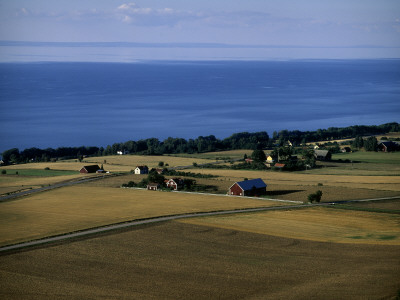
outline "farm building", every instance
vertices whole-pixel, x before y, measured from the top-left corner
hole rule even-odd
[[[96,173],[99,169],[100,171],[100,167],[97,165],[88,165],[90,166],[85,166],[80,169],[80,173]]]
[[[239,182],[235,182],[229,189],[228,193],[229,195],[246,196],[258,196],[266,194],[266,189],[267,185],[265,183],[262,179],[258,178],[259,179],[247,180]]]
[[[277,163],[273,166],[276,168],[281,169],[285,167],[285,164],[281,163]]]
[[[383,141],[378,144],[378,147],[379,151],[386,152],[390,152],[399,150],[399,144],[395,143],[397,142],[387,141]]]
[[[332,156],[330,151],[328,150],[314,150],[314,155],[315,159],[320,160],[331,160],[331,156]]]
[[[149,172],[149,170],[147,166],[137,166],[135,170],[135,174],[148,174]]]
[[[274,160],[272,156],[270,155],[268,155],[266,159],[266,162],[269,163],[274,163]]]
[[[160,188],[160,184],[156,183],[149,183],[147,186],[147,190],[152,190],[156,191]]]
[[[180,178],[172,178],[167,181],[166,182],[166,186],[174,190],[182,189],[184,186],[184,180]]]

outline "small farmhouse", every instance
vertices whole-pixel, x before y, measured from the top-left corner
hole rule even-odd
[[[274,163],[274,160],[272,156],[270,154],[268,157],[267,155],[266,162],[269,163]]]
[[[148,174],[149,172],[149,170],[147,166],[137,166],[135,170],[135,174]]]
[[[285,164],[281,163],[275,163],[274,167],[279,169],[283,169],[285,166]]]
[[[314,150],[314,156],[316,160],[331,160],[331,152],[328,150]]]
[[[184,186],[184,180],[180,178],[172,178],[167,181],[166,182],[166,186],[174,190],[182,189]]]
[[[266,194],[266,189],[267,185],[265,183],[262,179],[258,178],[259,179],[248,180],[237,182],[234,183],[229,189],[228,194],[230,195],[245,196],[258,196]]]
[[[152,190],[156,191],[160,188],[160,184],[156,183],[149,183],[147,186],[147,190]]]
[[[100,167],[97,165],[88,165],[90,166],[85,166],[80,169],[80,173],[96,173],[99,169],[100,171]]]

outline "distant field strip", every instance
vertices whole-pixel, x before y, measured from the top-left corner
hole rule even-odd
[[[216,227],[284,237],[291,238],[325,242],[369,244],[400,245],[400,216],[382,213],[336,210],[320,207],[313,207],[299,210],[267,211],[258,213],[211,217],[195,218],[180,221],[186,223]]]

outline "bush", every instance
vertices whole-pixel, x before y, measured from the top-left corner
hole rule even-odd
[[[7,174],[7,171],[6,170],[2,170],[1,173],[2,174]]]
[[[50,170],[50,168],[49,167],[45,167],[44,170]]]
[[[310,194],[308,196],[308,200],[310,203],[314,203],[312,202],[315,201],[319,203],[321,199],[322,195],[322,191],[318,190],[316,193]]]

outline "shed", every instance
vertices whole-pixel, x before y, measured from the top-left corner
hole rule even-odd
[[[147,186],[147,190],[152,190],[156,191],[160,188],[160,184],[156,183],[149,183]]]
[[[281,163],[275,163],[274,167],[277,168],[281,169],[285,167],[285,164]]]
[[[100,171],[100,167],[97,165],[88,165],[90,166],[85,166],[80,169],[80,173],[96,173],[99,169]]]
[[[228,194],[230,195],[245,196],[254,196],[265,195],[266,193],[266,189],[267,185],[262,179],[258,178],[259,179],[248,180],[237,182],[234,183],[229,189]]]
[[[328,150],[314,150],[314,157],[318,160],[331,160],[331,152]]]

